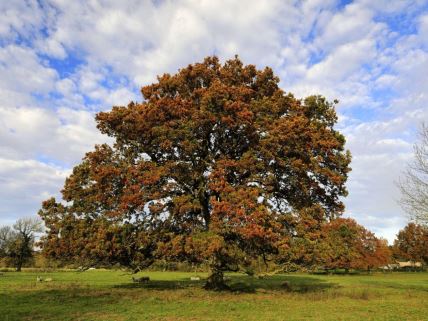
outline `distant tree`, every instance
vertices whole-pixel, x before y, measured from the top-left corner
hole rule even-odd
[[[352,219],[348,218],[338,218],[323,225],[320,239],[315,248],[316,258],[319,264],[324,266],[327,269],[343,269],[348,272],[351,269],[365,269],[370,270],[387,264],[390,260],[391,256],[386,240],[378,239],[373,233],[369,231]]]
[[[339,218],[323,225],[320,242],[317,247],[317,251],[319,259],[326,269],[345,269],[346,272],[355,267],[360,257],[360,252],[359,252],[361,228],[353,219],[345,218]]]
[[[244,66],[237,57],[221,65],[216,57],[209,57],[202,62],[184,68],[174,75],[166,74],[158,78],[157,82],[142,88],[144,100],[141,104],[132,102],[126,107],[113,107],[112,111],[99,113],[96,117],[100,131],[116,139],[113,146],[106,145],[96,146],[73,171],[66,181],[62,192],[66,205],[52,199],[44,202],[40,213],[49,231],[43,242],[44,252],[50,256],[72,260],[85,260],[90,264],[121,264],[137,270],[150,264],[157,258],[174,261],[205,262],[212,268],[205,288],[224,288],[223,271],[238,270],[246,258],[277,253],[294,234],[294,221],[302,210],[316,206],[322,209],[322,220],[340,215],[344,208],[341,197],[347,194],[345,184],[349,170],[350,154],[344,150],[345,138],[333,128],[337,120],[333,105],[320,96],[312,96],[300,101],[278,87],[279,80],[269,67],[259,71],[252,65]]]
[[[410,260],[414,262],[418,261],[428,265],[428,228],[424,226],[413,223],[410,223],[404,227],[404,229],[400,230],[394,243],[393,250],[395,258],[401,259]]]
[[[42,221],[38,218],[23,218],[18,220],[13,226],[13,229],[7,226],[1,227],[0,230],[0,255],[13,265],[16,269],[16,271],[21,271],[22,266],[33,256],[34,248],[35,234],[43,231]]]
[[[403,208],[408,214],[410,218],[418,222],[428,224],[428,129],[427,125],[423,124],[420,133],[420,142],[414,146],[414,158],[413,162],[409,164],[407,169],[399,181],[398,185],[401,191],[402,197],[400,201]]]
[[[392,254],[388,246],[387,240],[381,238],[377,238],[373,233],[365,229],[362,230],[360,250],[360,256],[354,267],[365,269],[370,272],[370,270],[384,266],[391,262]]]

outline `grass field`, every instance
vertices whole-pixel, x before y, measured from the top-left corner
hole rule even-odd
[[[229,277],[233,292],[209,292],[201,289],[203,281],[189,281],[193,273],[169,272],[149,272],[140,274],[150,276],[151,280],[149,284],[139,285],[131,282],[131,275],[118,271],[93,270],[84,272],[57,272],[49,273],[21,272],[7,272],[0,276],[0,320],[12,321],[19,320],[52,320],[56,321],[75,320],[89,321],[96,320],[244,320],[395,320],[428,320],[428,273],[403,273],[343,276],[296,274],[279,275],[260,280],[243,275],[234,274]],[[38,275],[47,278],[53,278],[52,282],[35,282]],[[280,285],[286,281],[291,285],[287,290]],[[207,276],[200,272],[201,277]]]

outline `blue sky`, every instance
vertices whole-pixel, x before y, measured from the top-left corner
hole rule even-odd
[[[71,169],[94,144],[109,141],[96,130],[93,118],[95,112],[142,99],[138,88],[155,80],[158,73],[171,72],[214,53],[224,60],[238,54],[245,63],[272,67],[281,79],[281,88],[301,98],[314,93],[338,100],[339,128],[347,138],[347,146],[353,154],[352,171],[348,183],[349,195],[345,202],[347,207],[346,214],[391,241],[398,230],[406,224],[407,218],[398,205],[399,193],[394,183],[411,158],[417,130],[421,123],[428,118],[428,1],[361,0],[357,1],[310,0],[306,1],[113,1],[18,0],[0,2],[1,19],[0,24],[0,224],[11,224],[16,218],[36,214],[42,200],[58,193]]]

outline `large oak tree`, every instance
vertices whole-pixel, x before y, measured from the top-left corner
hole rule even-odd
[[[61,203],[53,199],[45,201],[40,213],[49,231],[42,243],[46,254],[58,258],[73,260],[84,260],[89,264],[119,264],[138,269],[151,264],[156,258],[208,263],[212,269],[206,288],[223,288],[223,271],[236,270],[253,256],[278,252],[287,248],[296,232],[296,225],[301,213],[316,207],[317,219],[324,220],[340,215],[344,208],[340,198],[347,194],[344,184],[349,170],[350,154],[344,150],[345,138],[333,128],[337,120],[333,104],[318,96],[312,96],[300,101],[278,87],[279,80],[269,67],[259,71],[252,65],[244,65],[237,57],[222,64],[216,57],[208,57],[201,63],[194,64],[182,69],[175,75],[165,74],[155,83],[142,88],[143,102],[113,108],[110,112],[101,112],[96,117],[100,131],[115,139],[114,145],[99,145],[83,159],[66,181],[62,193],[65,202]]]

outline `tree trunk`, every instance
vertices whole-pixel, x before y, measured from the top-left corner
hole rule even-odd
[[[205,289],[210,290],[218,291],[227,290],[230,288],[225,284],[223,276],[223,271],[217,267],[213,266],[214,267],[211,267],[210,275],[209,275],[206,283],[204,286]]]
[[[228,290],[229,288],[225,282],[224,281],[223,275],[224,267],[224,262],[222,262],[222,258],[221,254],[217,253],[212,259],[210,266],[210,275],[208,276],[207,283],[205,283],[204,287],[206,290],[210,290],[219,291]]]
[[[199,194],[199,200],[202,207],[202,213],[205,223],[205,227],[207,231],[209,229],[210,221],[209,199],[209,197],[210,197],[207,192],[203,191],[202,190]]]
[[[22,266],[22,262],[18,262],[16,266],[16,272],[21,272]]]

